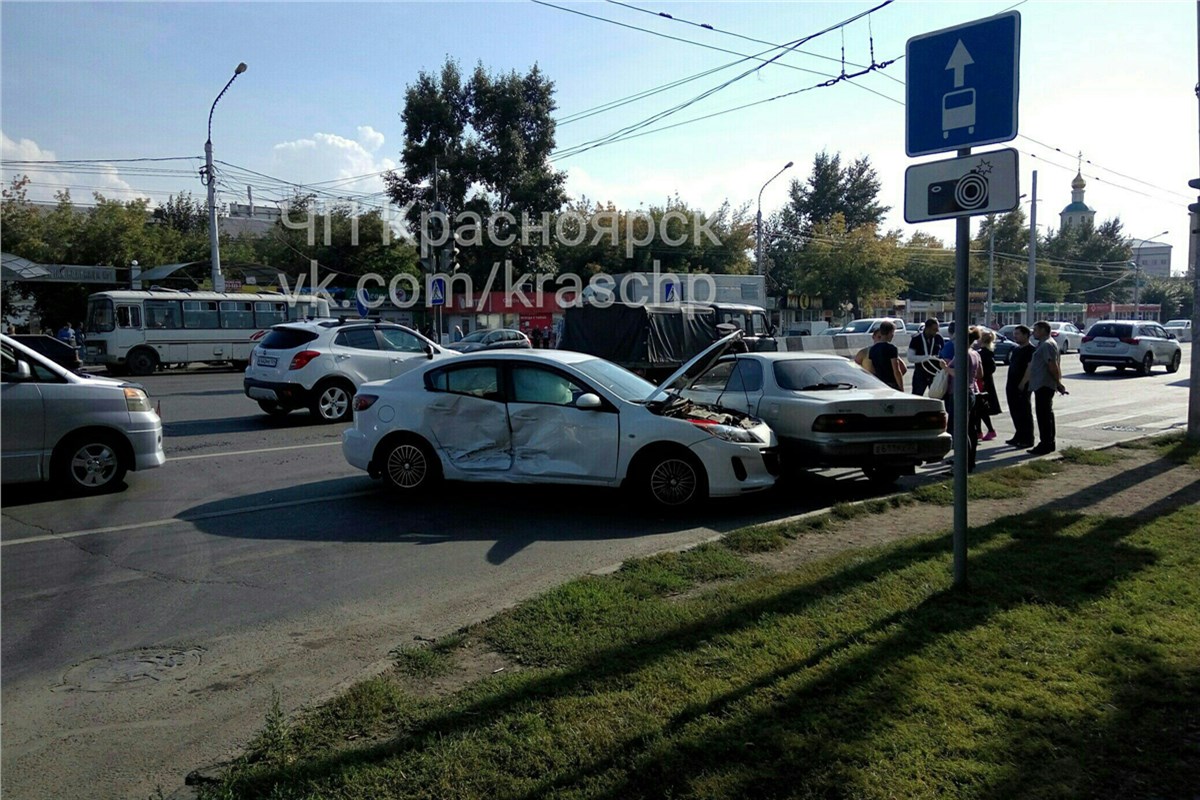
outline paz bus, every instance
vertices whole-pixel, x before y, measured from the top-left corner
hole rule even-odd
[[[230,362],[236,368],[244,370],[255,345],[271,326],[289,321],[330,316],[329,302],[325,299],[304,295],[296,296],[277,293],[223,293],[161,289],[104,291],[89,296],[84,328],[83,360],[85,364],[106,366],[112,374],[149,375],[161,366],[198,362],[211,363]]]

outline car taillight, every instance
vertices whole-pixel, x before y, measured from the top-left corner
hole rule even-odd
[[[1120,341],[1125,344],[1130,345],[1138,345],[1140,342],[1139,338],[1122,338]]]
[[[1052,331],[1051,333],[1052,337],[1056,338],[1060,335],[1060,331]]]
[[[1092,341],[1095,337],[1089,335],[1085,335],[1082,339],[1082,343],[1086,343]]]
[[[914,428],[921,430],[937,430],[940,432],[945,431],[947,422],[947,416],[945,412],[931,412],[921,412],[915,415],[914,420]]]
[[[378,400],[378,396],[366,394],[356,394],[354,398],[353,407],[354,411],[364,411],[368,409]]]
[[[304,368],[309,362],[321,355],[320,351],[306,350],[298,353],[294,356],[289,366],[289,370],[296,370]]]
[[[860,429],[865,419],[862,415],[856,414],[832,415],[819,415],[813,422],[813,432],[845,432]]]
[[[144,390],[128,387],[124,389],[124,394],[127,404],[127,410],[130,412],[148,412],[152,410],[148,397]]]

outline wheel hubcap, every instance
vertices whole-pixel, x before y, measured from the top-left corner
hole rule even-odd
[[[671,459],[659,463],[652,472],[650,478],[650,486],[653,496],[660,502],[667,505],[678,505],[686,502],[694,496],[697,488],[697,476],[691,465],[680,459]]]
[[[104,485],[114,477],[118,467],[118,462],[115,452],[107,446],[102,444],[92,444],[84,447],[77,451],[71,461],[71,472],[77,482],[83,486],[96,487]]]
[[[326,391],[322,396],[320,402],[321,415],[328,419],[336,419],[342,417],[345,413],[348,407],[348,397],[346,393],[339,388],[333,388]]]
[[[387,461],[387,470],[389,478],[395,485],[405,489],[414,488],[421,484],[427,474],[428,466],[425,456],[419,447],[409,444],[404,444],[392,450]]]

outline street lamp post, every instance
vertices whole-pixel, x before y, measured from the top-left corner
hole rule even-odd
[[[762,194],[766,187],[776,178],[785,171],[793,166],[794,162],[789,161],[785,166],[763,185],[758,194],[758,208],[756,222],[756,268],[759,274],[765,276],[766,272],[762,252],[762,223],[761,202]]]
[[[246,71],[247,67],[245,63],[239,63],[232,76],[213,102],[208,119],[208,135],[205,145],[205,153],[206,163],[202,177],[207,187],[207,199],[209,216],[211,273],[214,292],[224,292],[224,279],[221,271],[219,249],[219,235],[217,225],[217,216],[215,192],[215,180],[212,151],[211,130],[213,113],[216,105],[238,75]]]
[[[1140,319],[1140,306],[1139,302],[1140,294],[1140,252],[1144,244],[1168,234],[1168,229],[1148,239],[1141,239],[1139,244],[1135,249],[1135,263],[1134,310],[1133,308],[1134,319]]]

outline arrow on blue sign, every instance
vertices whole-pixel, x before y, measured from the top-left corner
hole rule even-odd
[[[1011,140],[1017,135],[1019,80],[1020,14],[1014,11],[911,38],[906,46],[906,153],[915,156],[961,149]]]

